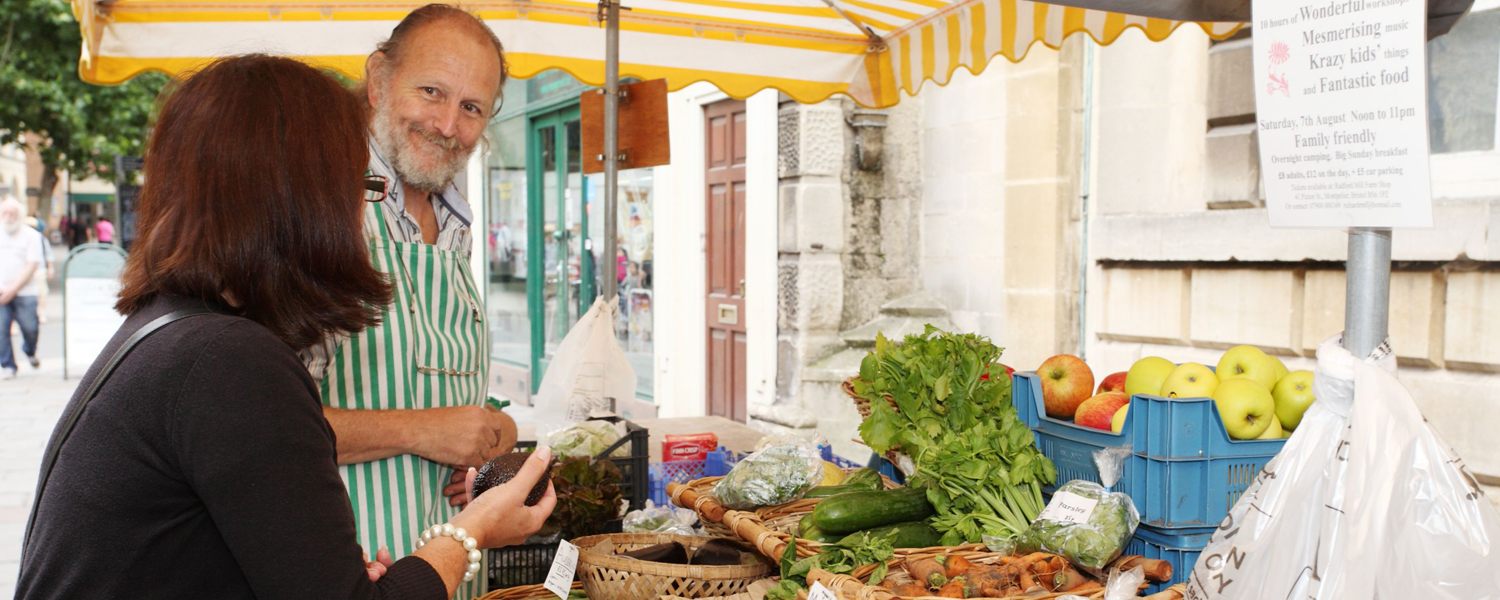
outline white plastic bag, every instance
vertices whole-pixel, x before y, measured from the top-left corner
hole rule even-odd
[[[1395,360],[1385,344],[1367,361],[1355,360],[1335,336],[1319,347],[1314,402],[1282,451],[1257,476],[1204,548],[1188,581],[1189,600],[1334,599],[1371,599],[1470,600],[1500,597],[1500,518],[1453,450],[1430,430],[1408,393],[1394,376]]]
[[[616,303],[598,297],[590,309],[567,334],[555,352],[536,395],[539,442],[549,444],[553,434],[589,419],[591,415],[610,412],[614,401],[634,398],[637,381],[636,375],[614,335],[614,325],[617,318]]]

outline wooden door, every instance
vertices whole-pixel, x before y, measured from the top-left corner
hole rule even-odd
[[[705,166],[707,217],[707,413],[743,422],[747,419],[745,297],[745,214],[746,110],[744,101],[724,101],[705,106]]]

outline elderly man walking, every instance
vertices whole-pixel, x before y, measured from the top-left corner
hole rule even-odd
[[[374,263],[397,287],[377,326],[315,346],[302,355],[310,372],[320,384],[325,414],[336,435],[338,460],[353,503],[361,543],[371,555],[388,547],[396,559],[411,552],[424,529],[446,522],[466,500],[463,479],[466,470],[514,447],[516,423],[500,411],[486,408],[490,345],[481,293],[470,270],[472,211],[453,181],[471,156],[495,111],[507,73],[502,44],[482,21],[457,7],[430,4],[409,14],[367,60],[364,95],[371,107],[369,182],[383,182],[369,197],[363,227]],[[477,597],[484,574],[478,573],[458,597]]]
[[[37,298],[38,288],[33,278],[43,259],[42,251],[44,240],[36,229],[26,226],[22,218],[22,207],[15,198],[6,198],[0,205],[0,365],[5,379],[15,379],[18,369],[11,340],[12,322],[18,323],[22,336],[22,348],[33,368],[40,368],[40,362],[36,357],[38,330]]]

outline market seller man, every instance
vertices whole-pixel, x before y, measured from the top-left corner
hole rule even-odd
[[[502,44],[479,19],[453,6],[427,5],[409,14],[367,60],[364,93],[371,108],[368,142],[372,180],[386,179],[385,191],[369,194],[363,226],[375,267],[388,275],[396,290],[378,325],[354,335],[329,340],[306,351],[302,357],[321,389],[325,415],[336,435],[337,458],[354,507],[360,543],[372,557],[380,547],[389,548],[396,559],[411,553],[423,528],[450,521],[463,499],[463,472],[513,448],[516,438],[516,424],[502,412],[486,408],[489,343],[482,298],[470,269],[472,211],[453,181],[475,149],[496,107],[507,72]],[[475,598],[482,576],[456,597]]]

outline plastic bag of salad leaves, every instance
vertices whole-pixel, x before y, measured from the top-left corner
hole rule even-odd
[[[1130,498],[1122,493],[1110,492],[1098,483],[1075,479],[1057,489],[1048,505],[1034,521],[1018,545],[1027,551],[1042,550],[1062,555],[1078,567],[1095,575],[1103,575],[1105,567],[1122,553],[1139,524],[1139,515]]]
[[[760,449],[737,463],[729,473],[714,486],[713,495],[721,505],[734,510],[744,510],[787,503],[801,498],[807,490],[817,485],[823,479],[823,462],[817,448],[811,441],[794,436],[773,436],[759,443]]]

